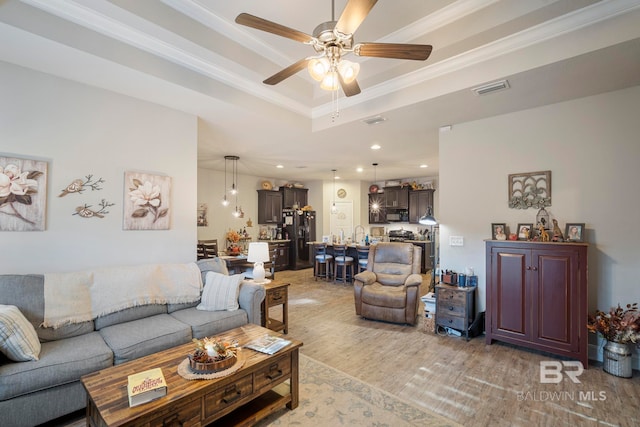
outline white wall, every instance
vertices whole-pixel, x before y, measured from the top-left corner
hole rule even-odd
[[[478,311],[485,309],[485,260],[484,239],[489,239],[491,222],[506,222],[513,230],[519,222],[535,222],[537,209],[517,210],[508,208],[507,176],[512,173],[552,170],[552,206],[546,209],[563,229],[566,222],[586,222],[587,240],[590,244],[588,257],[589,311],[599,308],[606,310],[611,306],[640,301],[640,287],[638,283],[638,261],[640,257],[640,228],[637,223],[640,201],[638,194],[640,150],[639,136],[640,132],[640,86],[624,90],[462,124],[454,124],[452,131],[440,133],[440,164],[453,166],[440,168],[440,209],[438,216],[441,226],[441,267],[459,270],[472,265],[479,276]],[[448,241],[450,235],[464,236],[464,247],[450,247]]]
[[[0,156],[28,157],[48,161],[46,231],[16,232],[0,232],[3,254],[0,258],[0,273],[38,273],[75,270],[100,266],[161,262],[189,262],[195,260],[197,163],[197,117],[152,104],[5,63],[0,63]],[[123,231],[124,171],[138,171],[169,176],[172,180],[170,229],[161,231]],[[83,178],[88,174],[105,179],[103,190],[57,197],[73,179]],[[77,206],[87,204],[97,206],[103,198],[115,204],[104,218],[83,218],[73,215]]]

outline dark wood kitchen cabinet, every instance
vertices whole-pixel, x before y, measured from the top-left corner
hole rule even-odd
[[[269,242],[269,249],[270,253],[275,254],[274,263],[274,271],[280,271],[289,269],[289,254],[290,240],[285,240],[287,241]]]
[[[587,244],[573,243],[555,243],[504,241],[486,241],[486,343],[491,344],[493,340],[501,341],[580,360],[586,369],[588,365],[587,346],[587,300]]]
[[[304,188],[286,187],[280,187],[280,191],[283,196],[283,203],[282,208],[291,209],[295,207],[302,208],[308,204],[308,189]]]
[[[282,200],[283,196],[282,193],[276,191],[262,190],[258,190],[258,224],[278,224],[282,223]]]
[[[427,213],[428,208],[433,208],[433,199],[434,189],[425,189],[423,190],[415,190],[409,192],[409,222],[411,223],[418,224],[419,218]]]
[[[386,214],[386,210],[384,206],[384,194],[373,193],[369,195],[368,199],[369,203],[369,224],[387,224]],[[372,209],[372,205],[376,202],[379,206],[377,210]]]
[[[408,209],[409,205],[409,190],[407,186],[403,187],[384,187],[385,207],[389,208],[398,209]]]

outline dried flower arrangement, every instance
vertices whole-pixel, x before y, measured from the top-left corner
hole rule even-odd
[[[599,333],[608,341],[624,344],[629,343],[640,343],[640,311],[638,311],[638,302],[631,304],[627,304],[624,310],[619,303],[616,309],[612,307],[608,313],[598,310],[593,314],[589,314],[587,327],[590,333]]]
[[[236,243],[240,240],[240,234],[234,230],[229,230],[226,234],[226,238],[229,242]]]
[[[235,356],[239,348],[237,341],[227,342],[217,338],[208,338],[206,337],[200,340],[194,338],[192,341],[197,345],[191,358],[195,361],[202,363],[209,363],[221,361],[231,357]]]

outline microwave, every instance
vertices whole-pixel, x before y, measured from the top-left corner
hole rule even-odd
[[[398,211],[394,212],[387,212],[386,219],[390,222],[404,222],[408,221],[408,212],[406,211]]]

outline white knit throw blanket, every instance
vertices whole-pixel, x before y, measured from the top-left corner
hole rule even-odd
[[[42,326],[56,328],[69,323],[79,323],[135,306],[149,304],[184,303],[199,301],[202,286],[201,271],[195,263],[187,264],[156,264],[103,268],[77,272],[44,274],[44,321]]]

